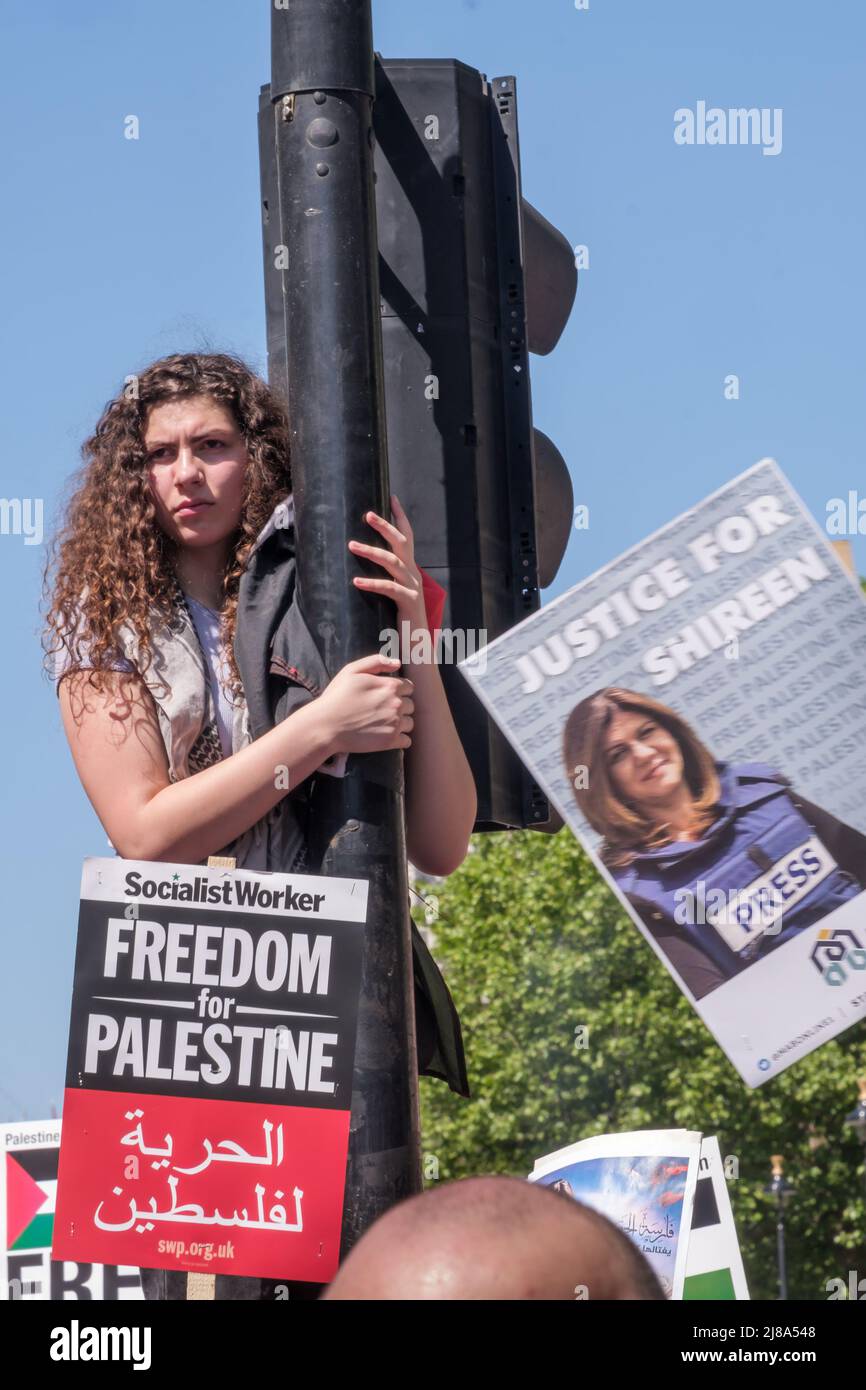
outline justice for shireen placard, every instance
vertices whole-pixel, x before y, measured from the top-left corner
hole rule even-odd
[[[461,670],[582,843],[641,931],[750,1086],[759,1085],[866,1014],[866,602],[773,460],[765,460],[459,665]]]
[[[338,1264],[367,884],[361,881],[110,859],[87,859],[83,871],[53,1248],[54,1258],[320,1282],[331,1278]]]

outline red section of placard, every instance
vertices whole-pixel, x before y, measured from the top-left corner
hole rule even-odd
[[[350,1116],[348,1111],[87,1090],[66,1090],[52,1256],[60,1259],[326,1283],[337,1270]]]

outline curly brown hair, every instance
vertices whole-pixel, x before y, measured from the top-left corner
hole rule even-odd
[[[222,637],[228,657],[231,693],[236,698],[242,688],[233,650],[240,580],[257,535],[291,488],[289,425],[285,403],[238,356],[221,353],[190,353],[165,356],[125,381],[124,387],[106,405],[93,433],[81,447],[84,464],[72,478],[73,489],[47,559],[42,590],[48,606],[43,641],[47,669],[60,649],[67,651],[70,671],[90,669],[93,688],[102,690],[109,657],[117,650],[119,625],[129,623],[140,644],[140,671],[146,671],[152,658],[149,629],[152,606],[169,619],[176,587],[173,561],[179,547],[160,527],[148,483],[144,438],[150,407],[182,398],[206,395],[230,410],[243,436],[249,459],[245,477],[241,517],[223,577]]]

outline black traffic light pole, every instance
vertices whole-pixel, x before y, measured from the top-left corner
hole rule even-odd
[[[305,617],[332,678],[347,662],[380,650],[379,631],[395,626],[393,605],[357,590],[351,576],[360,572],[381,575],[379,567],[360,567],[346,545],[350,538],[377,540],[361,517],[369,508],[390,517],[383,380],[373,156],[372,110],[375,92],[370,0],[272,0],[272,107],[279,217],[271,209],[270,243],[286,248],[281,264],[299,593]],[[319,777],[313,836],[314,866],[326,874],[367,879],[370,887],[357,1039],[342,1248],[344,1253],[383,1211],[420,1187],[414,1009],[403,808],[402,753],[394,752],[350,758],[345,779]]]

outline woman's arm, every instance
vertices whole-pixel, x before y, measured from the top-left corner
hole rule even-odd
[[[321,718],[312,701],[276,728],[231,757],[178,782],[171,782],[155,704],[144,683],[137,677],[107,674],[104,692],[97,693],[89,684],[86,672],[66,675],[58,691],[63,721],[75,765],[85,791],[115,848],[123,858],[184,863],[197,862],[218,851],[268,813],[286,794],[286,776],[278,778],[278,768],[287,767],[290,788],[309,776],[334,750],[329,723]],[[120,681],[133,690],[128,700],[121,694]]]
[[[408,858],[421,873],[444,877],[453,872],[465,858],[477,812],[477,796],[473,777],[454,725],[438,666],[434,663],[414,663],[404,669],[414,685],[414,722],[412,747],[404,756],[406,791],[406,825]]]
[[[246,747],[221,762],[172,784],[155,703],[141,678],[107,672],[104,691],[97,693],[89,683],[88,672],[70,673],[61,680],[59,695],[64,726],[81,783],[114,846],[123,858],[186,863],[201,862],[251,827],[335,752],[361,752],[410,747],[411,705],[405,680],[378,672],[393,672],[397,663],[377,655],[347,664],[323,693]]]
[[[477,812],[477,799],[473,776],[455,728],[437,663],[421,660],[406,666],[406,673],[414,685],[414,720],[412,748],[405,758],[407,851],[412,864],[426,874],[445,877],[454,871],[465,858]],[[412,529],[398,498],[391,497],[396,526],[370,511],[365,518],[392,548],[392,552],[355,541],[349,542],[352,553],[380,564],[393,577],[387,580],[357,575],[355,585],[391,597],[396,605],[400,641],[407,631],[410,652],[430,646],[430,641],[415,644],[415,634],[428,635],[422,580],[414,560]]]

